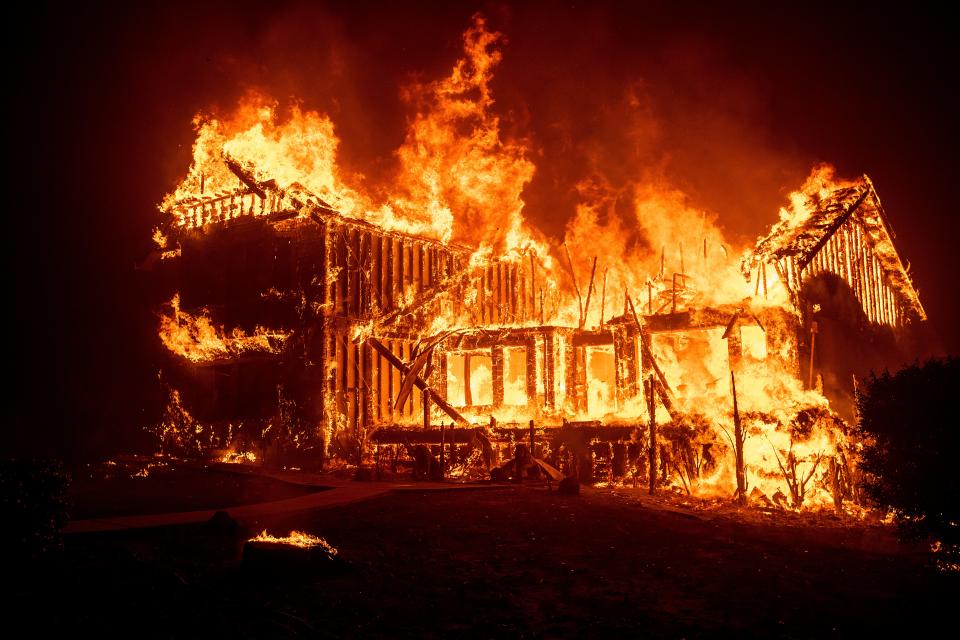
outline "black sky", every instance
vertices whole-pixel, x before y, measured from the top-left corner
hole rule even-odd
[[[155,205],[188,167],[192,116],[203,109],[228,108],[251,86],[330,114],[342,140],[342,162],[374,179],[390,167],[392,150],[402,141],[409,111],[400,97],[404,85],[445,75],[459,53],[462,33],[478,9],[507,40],[493,88],[506,133],[527,140],[538,173],[524,195],[528,216],[549,234],[558,235],[575,202],[574,183],[595,172],[621,183],[655,167],[688,193],[695,204],[716,211],[730,238],[743,242],[766,230],[787,193],[798,186],[814,162],[829,161],[846,177],[868,172],[878,188],[930,318],[948,353],[960,353],[955,286],[958,227],[954,192],[958,102],[954,88],[957,53],[951,18],[937,10],[880,9],[805,2],[794,9],[771,3],[719,7],[679,3],[370,3],[239,2],[136,7],[89,4],[70,10],[35,4],[32,15],[8,24],[8,195],[14,196],[7,253],[13,278],[14,436],[3,443],[9,448],[81,455],[130,441],[157,412],[156,357],[149,279],[133,268],[150,250],[150,230],[159,220]]]

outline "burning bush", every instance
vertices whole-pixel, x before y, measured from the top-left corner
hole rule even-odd
[[[669,472],[675,472],[689,495],[696,489],[701,477],[712,473],[716,467],[718,451],[722,455],[726,450],[725,445],[717,439],[716,434],[707,418],[700,414],[691,414],[665,425],[659,432],[667,442],[667,446],[662,448],[663,464],[667,466]]]

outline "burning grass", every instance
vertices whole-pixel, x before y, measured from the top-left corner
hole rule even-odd
[[[328,544],[323,538],[299,531],[291,531],[287,536],[276,536],[269,534],[265,528],[261,533],[249,540],[251,542],[263,542],[273,544],[287,545],[305,548],[314,548],[318,547],[322,549],[331,556],[336,556],[338,552],[335,548]]]

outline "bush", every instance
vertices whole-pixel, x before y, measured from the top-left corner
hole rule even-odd
[[[859,418],[857,429],[863,442],[861,469],[864,473],[864,490],[871,500],[892,510],[901,526],[902,534],[917,539],[930,535],[955,554],[960,548],[960,502],[958,493],[957,466],[960,444],[956,402],[960,397],[960,359],[948,358],[910,366],[891,375],[888,371],[879,376],[873,375],[863,386],[857,399]]]
[[[66,503],[67,474],[59,463],[39,460],[0,460],[0,520],[3,524],[2,546],[14,561],[26,561],[50,556],[62,549],[61,531],[67,522]]]

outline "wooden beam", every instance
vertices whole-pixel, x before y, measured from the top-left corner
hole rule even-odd
[[[648,411],[648,486],[649,494],[653,496],[656,492],[657,466],[657,438],[655,390],[655,381],[652,373],[645,385]]]
[[[592,293],[594,286],[594,281],[596,268],[597,258],[598,257],[594,256],[592,264],[587,297],[581,316],[579,329],[583,329],[588,315]]]
[[[526,384],[527,404],[528,410],[536,412],[539,406],[537,399],[537,371],[536,344],[536,340],[532,339],[526,345],[525,351],[526,363]]]
[[[431,389],[431,402],[435,404],[450,417],[460,424],[469,425],[470,423],[450,405],[424,381],[420,377],[416,377],[414,380],[414,385],[422,391]],[[377,339],[373,337],[368,337],[366,341],[375,350],[403,375],[409,374],[409,369]]]
[[[580,292],[570,254],[569,250],[565,242],[564,247],[568,261],[569,271],[578,297],[579,321],[578,326],[582,328],[583,324],[583,300]]]
[[[746,484],[743,446],[745,438],[743,432],[738,407],[734,370],[730,370],[733,401],[734,432],[735,444],[735,455],[737,494],[737,501],[739,505],[746,506]]]
[[[504,349],[500,346],[496,346],[491,349],[491,367],[492,385],[493,405],[495,409],[503,406],[505,394],[504,385]]]
[[[645,362],[649,363],[657,377],[657,390],[665,407],[673,418],[677,418],[674,402],[672,396],[672,392],[666,379],[662,371],[654,358],[649,340],[649,336],[640,322],[631,298],[627,294],[626,298],[635,323],[639,332],[641,348],[641,356]]]

